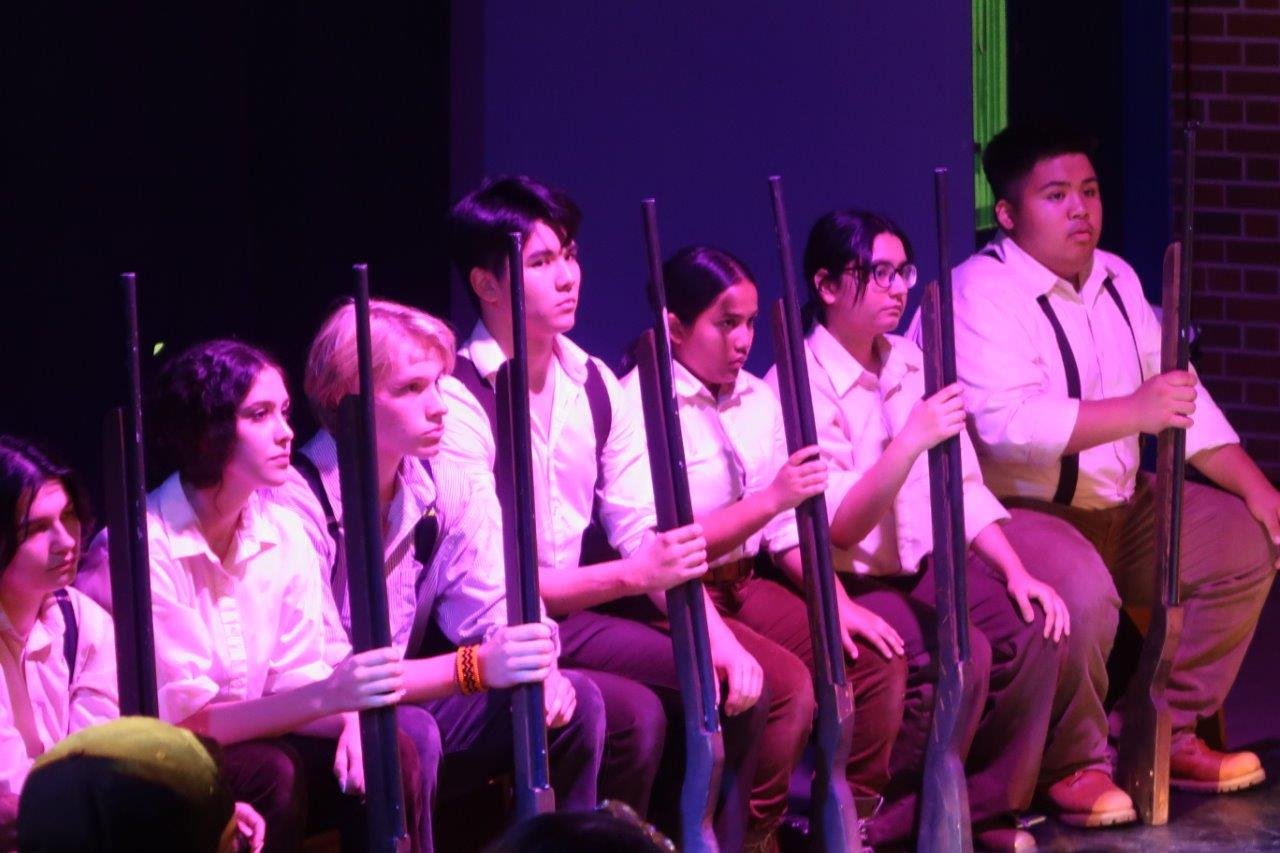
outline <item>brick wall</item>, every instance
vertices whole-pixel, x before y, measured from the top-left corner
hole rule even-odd
[[[1280,0],[1172,0],[1173,113],[1177,124],[1184,120],[1188,80],[1182,64],[1188,29],[1190,45],[1190,114],[1202,125],[1197,141],[1195,278],[1193,316],[1204,332],[1197,364],[1207,386],[1241,435],[1245,446],[1274,481],[1280,480]],[[1174,140],[1175,219],[1181,227],[1182,165],[1180,133]]]

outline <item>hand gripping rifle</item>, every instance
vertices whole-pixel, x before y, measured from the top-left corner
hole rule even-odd
[[[679,848],[686,853],[698,853],[719,849],[712,827],[724,756],[724,748],[718,712],[716,675],[712,664],[702,582],[694,579],[667,590],[666,600],[676,667],[682,696],[686,753],[686,766],[681,790]],[[650,294],[655,324],[640,340],[637,358],[650,461],[658,532],[663,532],[695,522],[690,495],[673,376],[665,290],[654,199],[642,200],[643,223],[650,274]]]
[[[501,365],[496,378],[497,434],[496,486],[502,509],[508,623],[514,625],[541,621],[533,478],[523,268],[523,238],[519,232],[511,232],[508,244],[512,313],[512,357]],[[530,683],[513,688],[512,701],[515,771],[515,804],[517,821],[555,810],[554,790],[550,786],[543,683]]]
[[[1144,823],[1163,826],[1168,820],[1172,719],[1165,693],[1184,622],[1179,587],[1180,538],[1185,462],[1185,429],[1172,427],[1163,430],[1157,438],[1156,503],[1155,510],[1156,557],[1154,605],[1137,668],[1128,685],[1124,723],[1118,757],[1118,779],[1132,798]],[[1189,369],[1189,332],[1194,203],[1195,124],[1189,124],[1184,129],[1185,153],[1182,239],[1167,246],[1163,266],[1161,372]]]
[[[110,577],[120,708],[122,715],[159,716],[151,604],[141,390],[141,376],[136,274],[130,271],[121,275],[126,330],[125,364],[129,397],[127,406],[109,410],[104,425],[105,495]]]
[[[343,508],[344,547],[347,564],[353,650],[358,653],[391,645],[378,488],[368,277],[367,264],[354,264],[354,300],[360,393],[345,395],[339,405],[336,437]],[[361,742],[367,795],[370,850],[393,851],[406,834],[395,708],[390,706],[360,711]]]
[[[846,776],[855,712],[847,681],[836,593],[829,524],[825,496],[819,493],[795,507],[803,568],[804,588],[815,667],[814,677],[818,708],[816,748],[818,755],[812,791],[811,831],[814,850],[833,851],[859,850],[861,845],[858,818]],[[806,358],[797,282],[780,176],[768,178],[782,271],[783,297],[776,303],[772,316],[780,395],[789,454],[818,443]]]
[[[966,545],[960,436],[951,437],[928,451],[933,537],[933,569],[935,573],[939,674],[926,759],[919,833],[920,850],[971,851],[972,843],[964,760],[980,709],[976,700],[979,688],[973,670],[970,644],[965,565]],[[926,395],[931,396],[957,380],[949,244],[947,168],[934,169],[939,279],[925,289],[921,306]]]

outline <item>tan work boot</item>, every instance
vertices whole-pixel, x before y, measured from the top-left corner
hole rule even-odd
[[[1107,773],[1097,769],[1090,769],[1076,772],[1054,783],[1044,790],[1043,797],[1052,814],[1060,821],[1069,825],[1084,828],[1094,828],[1118,825],[1133,822],[1137,817],[1134,805],[1128,794],[1116,785]]]
[[[1170,785],[1175,788],[1201,793],[1222,793],[1242,790],[1258,785],[1266,778],[1258,756],[1251,751],[1221,752],[1210,748],[1200,738],[1189,732],[1176,734],[1171,748],[1170,765]]]

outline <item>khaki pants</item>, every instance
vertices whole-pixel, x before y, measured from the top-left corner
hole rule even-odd
[[[1081,769],[1110,770],[1107,752],[1107,719],[1102,705],[1108,688],[1106,668],[1122,605],[1150,606],[1155,599],[1154,477],[1141,473],[1134,496],[1127,504],[1100,510],[1085,510],[1041,501],[1005,499],[1013,518],[1003,529],[1031,573],[1054,587],[1067,603],[1071,619],[1071,635],[1054,704],[1040,782],[1047,785]],[[1180,580],[1185,622],[1167,691],[1175,732],[1188,730],[1220,708],[1238,672],[1272,582],[1274,550],[1263,529],[1239,498],[1210,487],[1188,482],[1183,503]]]

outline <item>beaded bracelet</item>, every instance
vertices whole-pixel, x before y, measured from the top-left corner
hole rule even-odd
[[[477,649],[476,645],[465,645],[458,647],[455,662],[455,676],[461,691],[464,695],[470,695],[484,690]]]

